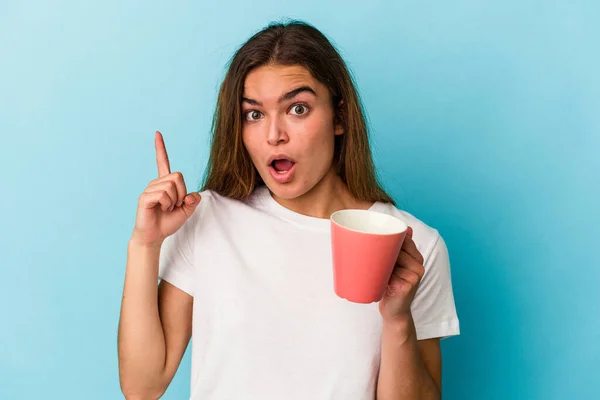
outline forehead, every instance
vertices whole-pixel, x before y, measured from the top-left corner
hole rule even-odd
[[[246,77],[244,84],[244,97],[246,97],[265,102],[274,101],[283,94],[300,86],[307,85],[314,89],[318,96],[328,90],[319,81],[315,79],[305,67],[296,65],[292,66],[270,65],[265,65],[257,68],[251,71]]]

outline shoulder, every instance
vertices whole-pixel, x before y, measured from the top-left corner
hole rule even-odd
[[[222,219],[229,215],[230,216],[241,214],[246,214],[253,209],[260,208],[264,201],[263,197],[264,193],[258,189],[246,199],[240,200],[224,196],[213,190],[205,190],[198,192],[201,197],[200,203],[189,220],[193,220],[204,219],[210,216]]]
[[[438,230],[435,228],[429,225],[414,215],[404,210],[402,210],[389,203],[383,203],[379,202],[374,205],[373,210],[391,215],[400,219],[413,229],[413,240],[419,251],[423,256],[426,261],[436,247],[444,246],[443,240]]]
[[[208,209],[206,208],[235,208],[256,207],[263,203],[264,189],[260,187],[255,189],[253,193],[246,199],[240,200],[224,196],[213,190],[204,190],[199,192],[202,199],[198,208]]]
[[[217,207],[230,206],[234,205],[235,200],[229,198],[221,195],[217,192],[212,190],[204,190],[199,192],[201,197],[201,201],[196,211],[200,210],[201,211],[212,208]]]

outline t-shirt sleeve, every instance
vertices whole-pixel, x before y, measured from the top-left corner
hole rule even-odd
[[[178,231],[166,238],[162,245],[159,260],[159,278],[170,283],[181,290],[193,296],[194,294],[194,277],[195,273],[194,264],[194,253],[193,249],[194,237],[194,224],[196,214],[193,214]]]
[[[425,260],[424,265],[425,271],[412,303],[411,310],[416,329],[417,339],[444,338],[455,335],[460,333],[451,280],[451,275],[448,249],[442,237],[438,233],[431,247],[424,256]]]

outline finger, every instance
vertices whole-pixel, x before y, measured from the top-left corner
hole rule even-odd
[[[421,263],[414,259],[414,257],[403,250],[402,250],[399,255],[397,264],[400,268],[404,268],[409,270],[415,273],[421,277],[423,276],[425,271],[424,267]]]
[[[172,205],[169,210],[171,210],[178,202],[178,193],[176,185],[173,180],[167,180],[150,186],[144,191],[148,193],[159,192],[166,192],[169,197],[170,197]]]
[[[420,276],[416,273],[408,269],[404,268],[396,268],[393,272],[393,276],[398,277],[396,278],[402,279],[414,286],[418,285],[421,279],[421,276]]]
[[[187,190],[183,175],[181,172],[175,172],[170,174],[156,179],[150,182],[149,187],[156,186],[156,185],[166,181],[172,181],[175,183],[177,192],[177,198],[176,202],[177,206],[182,206],[184,199],[187,194]]]
[[[387,289],[389,294],[393,296],[399,295],[403,295],[405,296],[410,294],[413,289],[413,285],[405,280],[397,277],[393,276],[389,283]]]
[[[190,217],[200,202],[201,200],[201,196],[198,192],[194,192],[189,194],[184,198],[184,204],[182,208],[181,208],[188,218],[189,217]]]
[[[183,175],[181,172],[176,172],[172,174],[174,175],[174,181],[176,185],[178,195],[178,199],[177,206],[181,206],[184,202],[184,200],[187,194],[187,190]]]
[[[173,203],[170,196],[168,195],[166,191],[157,191],[153,192],[144,192],[140,197],[140,206],[147,208],[153,208],[160,204],[161,211],[166,211],[170,209]]]
[[[416,260],[420,263],[424,262],[423,256],[422,255],[417,248],[415,243],[412,238],[412,235],[407,234],[405,237],[402,247],[402,249],[410,255]]]
[[[158,172],[159,177],[164,176],[170,174],[170,166],[168,157],[163,137],[161,133],[157,131],[155,135],[155,141],[156,157]]]

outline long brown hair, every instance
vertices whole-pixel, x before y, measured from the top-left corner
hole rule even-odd
[[[233,56],[219,93],[212,124],[212,140],[209,160],[202,190],[211,190],[229,198],[246,199],[262,182],[242,141],[242,109],[241,104],[246,76],[252,70],[263,65],[300,65],[306,68],[312,75],[330,90],[337,123],[342,123],[344,134],[336,136],[334,160],[339,175],[353,195],[360,200],[395,203],[378,182],[373,162],[363,108],[353,80],[344,61],[336,49],[322,33],[310,24],[300,21],[273,23],[251,37]]]

